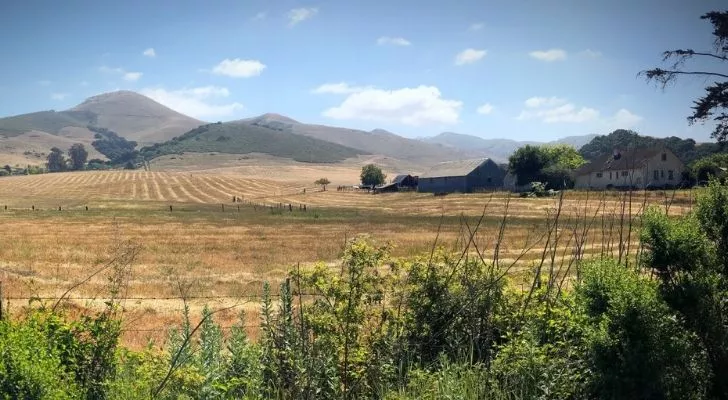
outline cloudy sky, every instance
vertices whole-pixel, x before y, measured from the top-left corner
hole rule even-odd
[[[661,51],[676,48],[710,49],[711,26],[698,18],[705,12],[726,7],[722,1],[696,0],[617,0],[613,1],[545,0],[484,1],[468,0],[344,0],[278,1],[269,0],[201,1],[29,1],[3,2],[0,11],[0,117],[46,109],[63,110],[95,94],[121,89],[138,91],[178,111],[207,121],[232,120],[273,111],[302,121],[364,129],[382,128],[410,137],[430,136],[447,130],[490,138],[549,140],[569,135],[604,134],[616,128],[629,128],[654,136],[675,135],[709,141],[710,126],[687,126],[692,101],[704,91],[705,79],[685,80],[663,91],[635,76],[641,70],[660,65]]]

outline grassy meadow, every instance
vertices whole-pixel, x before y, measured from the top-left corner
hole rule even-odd
[[[637,233],[643,208],[650,203],[667,208],[670,214],[685,214],[693,205],[693,192],[594,193],[571,191],[558,198],[522,198],[504,192],[441,196],[415,193],[373,194],[335,190],[349,176],[356,177],[357,170],[339,171],[338,179],[325,192],[309,182],[319,171],[302,170],[298,176],[293,166],[284,175],[255,178],[244,172],[176,172],[118,171],[66,173],[0,178],[0,223],[6,236],[0,249],[0,280],[11,309],[27,306],[31,297],[51,303],[70,288],[68,307],[96,307],[108,296],[109,273],[104,267],[120,253],[134,251],[124,294],[124,343],[138,349],[150,339],[163,340],[168,326],[179,321],[185,298],[194,312],[206,304],[215,307],[235,306],[217,317],[223,326],[231,324],[240,309],[246,310],[253,336],[257,325],[258,299],[264,281],[279,282],[296,264],[306,269],[321,261],[336,266],[347,240],[364,233],[381,243],[393,243],[393,257],[410,257],[429,253],[434,244],[458,250],[478,225],[468,256],[492,259],[497,248],[497,261],[506,265],[515,282],[525,281],[534,267],[548,263],[566,275],[576,252],[585,257],[607,254],[633,257],[639,252]],[[233,195],[243,201],[233,203]]]

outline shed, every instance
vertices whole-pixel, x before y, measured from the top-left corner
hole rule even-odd
[[[459,192],[466,193],[481,190],[502,188],[505,171],[498,166],[495,162],[487,158],[446,162],[440,163],[434,166],[424,174],[419,177],[418,186],[418,191],[422,192],[437,193],[444,193]]]
[[[403,175],[398,175],[392,180],[392,184],[396,185],[397,189],[416,189],[418,185],[418,177],[407,174],[401,174]]]

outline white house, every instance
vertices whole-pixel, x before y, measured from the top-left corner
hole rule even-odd
[[[643,188],[650,187],[663,187],[678,186],[682,180],[682,175],[685,170],[685,165],[672,151],[663,147],[650,148],[625,151],[615,150],[613,154],[605,155],[575,171],[575,187],[585,189],[601,189],[625,187]]]

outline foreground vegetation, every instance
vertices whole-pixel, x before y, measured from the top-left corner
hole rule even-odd
[[[494,251],[490,257],[474,238],[481,224],[464,224],[466,238],[457,252],[433,249],[417,258],[391,258],[391,247],[360,236],[350,241],[337,268],[322,264],[309,268],[294,268],[277,291],[264,284],[257,340],[249,339],[245,315],[228,331],[216,322],[216,317],[234,305],[193,314],[186,306],[182,325],[169,331],[167,342],[152,344],[142,352],[120,348],[123,296],[138,249],[129,246],[105,265],[110,299],[102,311],[81,313],[63,308],[63,301],[37,303],[0,323],[0,390],[7,398],[376,398],[399,399],[446,398],[578,398],[719,399],[728,397],[728,309],[728,187],[715,183],[700,195],[693,213],[683,217],[669,217],[658,207],[643,213],[639,256],[584,258],[585,232],[572,238],[573,250],[570,262],[554,262],[560,237],[559,216],[551,217],[541,259],[534,261],[530,283],[522,289],[509,280],[514,264],[498,257],[507,222],[491,243]]]

